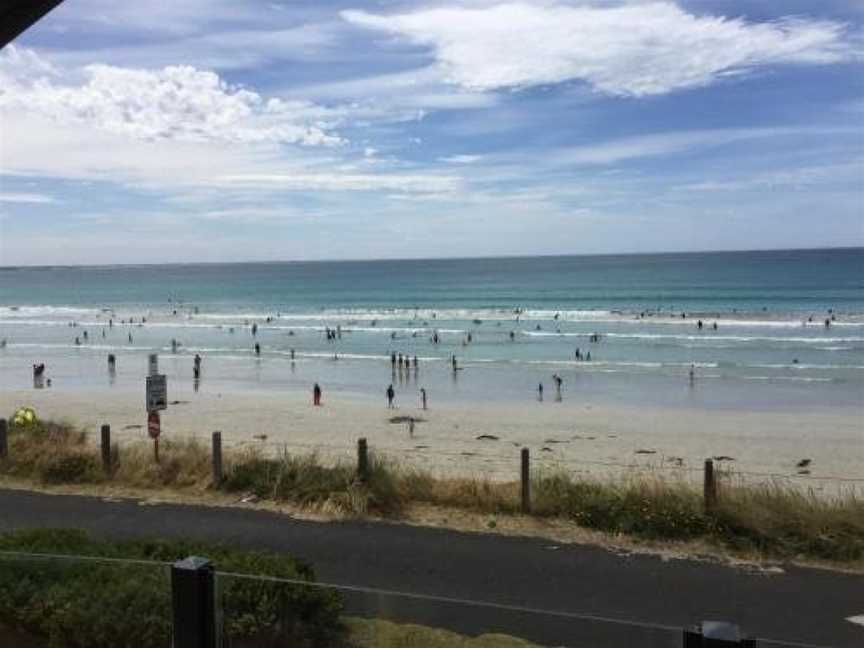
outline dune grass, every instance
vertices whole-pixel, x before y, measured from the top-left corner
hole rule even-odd
[[[724,485],[717,508],[706,513],[700,492],[686,481],[641,475],[594,481],[562,472],[537,474],[532,481],[532,516],[569,520],[585,528],[657,540],[706,540],[736,551],[783,558],[805,557],[853,564],[864,560],[864,501],[851,492],[833,497],[820,496],[779,483]],[[402,467],[372,453],[366,479],[358,479],[354,464],[325,462],[314,454],[267,457],[253,450],[224,452],[225,481],[217,487],[224,491],[291,503],[327,513],[358,516],[375,515],[398,518],[411,503],[424,503],[495,515],[519,514],[519,483],[465,478],[439,478],[425,471]],[[152,489],[198,490],[212,487],[210,449],[194,441],[162,441],[158,465],[152,458],[152,444],[146,441],[124,447],[115,457],[110,475],[104,472],[98,454],[85,433],[63,424],[43,422],[23,428],[10,427],[8,459],[0,463],[0,474],[55,484],[109,483]]]
[[[540,648],[535,644],[511,636],[499,634],[486,634],[475,637],[469,637],[446,630],[411,624],[399,624],[384,620],[372,620],[353,617],[347,617],[343,621],[349,632],[350,638],[350,648]]]

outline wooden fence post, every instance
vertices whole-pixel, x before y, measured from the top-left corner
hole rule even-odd
[[[521,453],[521,509],[523,513],[530,513],[531,509],[530,486],[530,460],[528,448],[522,448]]]
[[[111,440],[110,442],[110,425],[106,424],[101,426],[101,458],[104,472],[110,475],[112,471]]]
[[[8,456],[8,443],[7,420],[4,418],[0,418],[0,459],[6,459]]]
[[[218,488],[222,484],[223,478],[222,451],[221,431],[216,431],[212,433],[212,464],[213,482],[214,486]]]
[[[365,482],[368,478],[368,453],[367,440],[361,437],[358,441],[358,452],[357,473],[360,480]]]
[[[706,512],[711,512],[715,509],[717,501],[717,487],[713,462],[711,459],[706,459],[704,465],[704,504]]]

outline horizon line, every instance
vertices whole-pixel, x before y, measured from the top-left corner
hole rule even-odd
[[[154,266],[190,266],[223,265],[286,264],[406,262],[486,260],[497,259],[571,258],[578,257],[597,258],[597,257],[698,255],[715,254],[732,254],[778,252],[800,252],[864,250],[864,245],[845,245],[841,246],[777,248],[720,249],[716,250],[679,250],[648,252],[613,252],[570,254],[519,254],[437,257],[392,257],[370,258],[324,259],[285,259],[226,261],[178,261],[119,263],[85,263],[10,265],[0,264],[0,270],[55,268],[104,268]]]

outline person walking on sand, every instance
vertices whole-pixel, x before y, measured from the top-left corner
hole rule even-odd
[[[555,382],[556,388],[556,400],[561,401],[562,397],[561,393],[561,389],[563,380],[557,373],[552,375]]]
[[[695,364],[691,364],[689,371],[689,381],[691,385],[693,385],[695,381]]]
[[[426,388],[421,388],[420,391],[421,402],[421,406],[423,410],[427,410],[427,393],[425,389]]]
[[[254,345],[254,351],[256,355],[256,356],[260,356],[261,350],[259,342]]]
[[[408,424],[409,438],[413,438],[414,436],[415,420],[413,416],[409,417]]]
[[[321,398],[322,392],[321,388],[317,382],[313,385],[313,406],[321,406]]]
[[[393,409],[394,407],[393,403],[395,396],[395,391],[391,383],[386,390],[386,394],[388,401],[388,409]]]
[[[538,401],[542,402],[543,400],[543,384],[539,382],[538,389]]]

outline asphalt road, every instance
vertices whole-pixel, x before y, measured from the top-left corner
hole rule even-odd
[[[78,527],[104,537],[181,537],[214,540],[242,547],[289,552],[312,563],[320,581],[600,617],[577,618],[383,595],[353,594],[346,599],[351,612],[448,628],[463,633],[504,632],[549,645],[579,647],[681,647],[681,628],[705,619],[734,621],[748,634],[769,639],[792,644],[864,647],[864,627],[846,619],[864,614],[864,576],[787,566],[779,573],[756,572],[705,562],[620,554],[595,547],[557,544],[546,540],[458,532],[373,522],[315,523],[257,510],[170,505],[141,505],[135,500],[115,500],[0,490],[0,530],[33,527]]]

